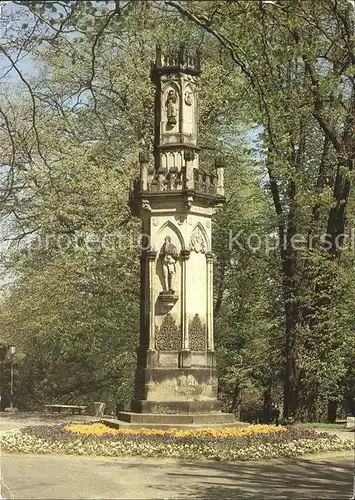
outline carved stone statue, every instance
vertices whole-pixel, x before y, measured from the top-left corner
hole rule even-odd
[[[166,102],[167,124],[169,128],[173,128],[176,125],[177,121],[177,116],[178,112],[177,107],[177,95],[175,91],[176,90],[171,89],[168,93]]]
[[[184,98],[185,103],[187,106],[191,106],[192,104],[192,92],[189,90],[188,89],[185,93],[185,100]]]
[[[163,292],[173,294],[175,293],[174,286],[174,279],[176,271],[176,263],[179,257],[177,249],[171,242],[171,236],[166,236],[162,247],[160,252],[160,256],[162,263],[164,279],[164,284],[165,290]]]

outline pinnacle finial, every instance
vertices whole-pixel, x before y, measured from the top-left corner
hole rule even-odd
[[[215,167],[218,168],[224,168],[226,164],[225,163],[224,155],[220,154],[216,156],[215,161]]]
[[[144,151],[141,151],[139,154],[139,162],[142,163],[148,163],[149,159],[149,157],[148,152]]]
[[[184,65],[185,63],[185,43],[181,42],[179,45],[179,61],[181,65]]]
[[[156,47],[156,67],[159,68],[162,66],[162,53],[160,44],[157,44]]]
[[[185,161],[193,161],[195,158],[195,153],[193,149],[185,149],[184,152],[184,157]]]

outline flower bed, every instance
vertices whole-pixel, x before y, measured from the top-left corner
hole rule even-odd
[[[163,430],[141,429],[114,429],[98,423],[81,425],[83,424],[36,426],[7,432],[0,437],[1,448],[14,452],[47,454],[54,453],[85,455],[158,457],[162,458],[222,460],[236,461],[266,459],[282,457],[292,457],[310,453],[349,450],[353,448],[353,443],[349,440],[343,440],[336,436],[304,429],[257,425],[239,428],[188,430],[184,431],[175,429]]]

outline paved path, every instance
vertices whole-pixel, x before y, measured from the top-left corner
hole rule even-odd
[[[329,434],[336,435],[343,439],[349,439],[354,441],[355,444],[355,435],[354,431],[352,431],[344,429],[313,429],[319,432],[326,432]]]
[[[0,432],[4,432],[8,430],[22,428],[26,426],[39,425],[57,424],[76,421],[81,422],[88,422],[98,420],[95,417],[86,415],[77,415],[42,413],[34,414],[36,413],[21,413],[13,414],[4,412],[0,412]]]
[[[349,499],[352,492],[352,470],[353,466],[352,453],[316,461],[307,459],[293,459],[266,462],[229,464],[212,462],[194,463],[171,460],[90,458],[84,457],[16,455],[3,453],[1,457],[1,468],[4,484],[2,490],[3,497],[7,499],[147,499],[201,498],[208,499],[302,499]]]

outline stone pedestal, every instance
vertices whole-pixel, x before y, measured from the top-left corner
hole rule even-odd
[[[201,168],[199,163],[197,107],[197,82],[200,71],[199,56],[189,57],[181,46],[178,53],[164,56],[158,48],[156,61],[152,68],[152,79],[156,87],[155,110],[155,147],[152,162],[147,153],[140,154],[140,176],[132,187],[130,202],[132,213],[142,219],[141,296],[140,342],[138,347],[135,392],[130,412],[121,412],[118,417],[125,422],[147,424],[220,424],[234,421],[234,416],[221,413],[217,397],[217,375],[213,336],[213,256],[211,252],[211,217],[225,201],[223,189],[223,160],[218,158],[215,165]]]
[[[107,418],[100,419],[101,422],[110,427],[118,429],[126,428],[131,429],[139,429],[143,428],[156,429],[163,429],[167,430],[173,428],[184,430],[207,428],[219,429],[224,428],[231,428],[248,426],[250,424],[243,422],[236,422],[233,415],[219,412],[215,419],[213,415],[208,414],[180,415],[169,416],[168,419],[166,415],[162,415],[152,414],[141,414],[130,412],[123,412],[119,414],[119,419]]]
[[[140,424],[145,425],[149,424],[154,425],[169,425],[174,427],[178,427],[182,425],[199,426],[219,424],[219,425],[235,423],[234,415],[217,411],[213,412],[209,411],[204,411],[200,413],[196,411],[191,412],[171,414],[148,412],[144,413],[136,412],[120,412],[118,415],[118,419],[124,422],[135,424]],[[197,404],[196,406],[193,408],[197,408]]]

